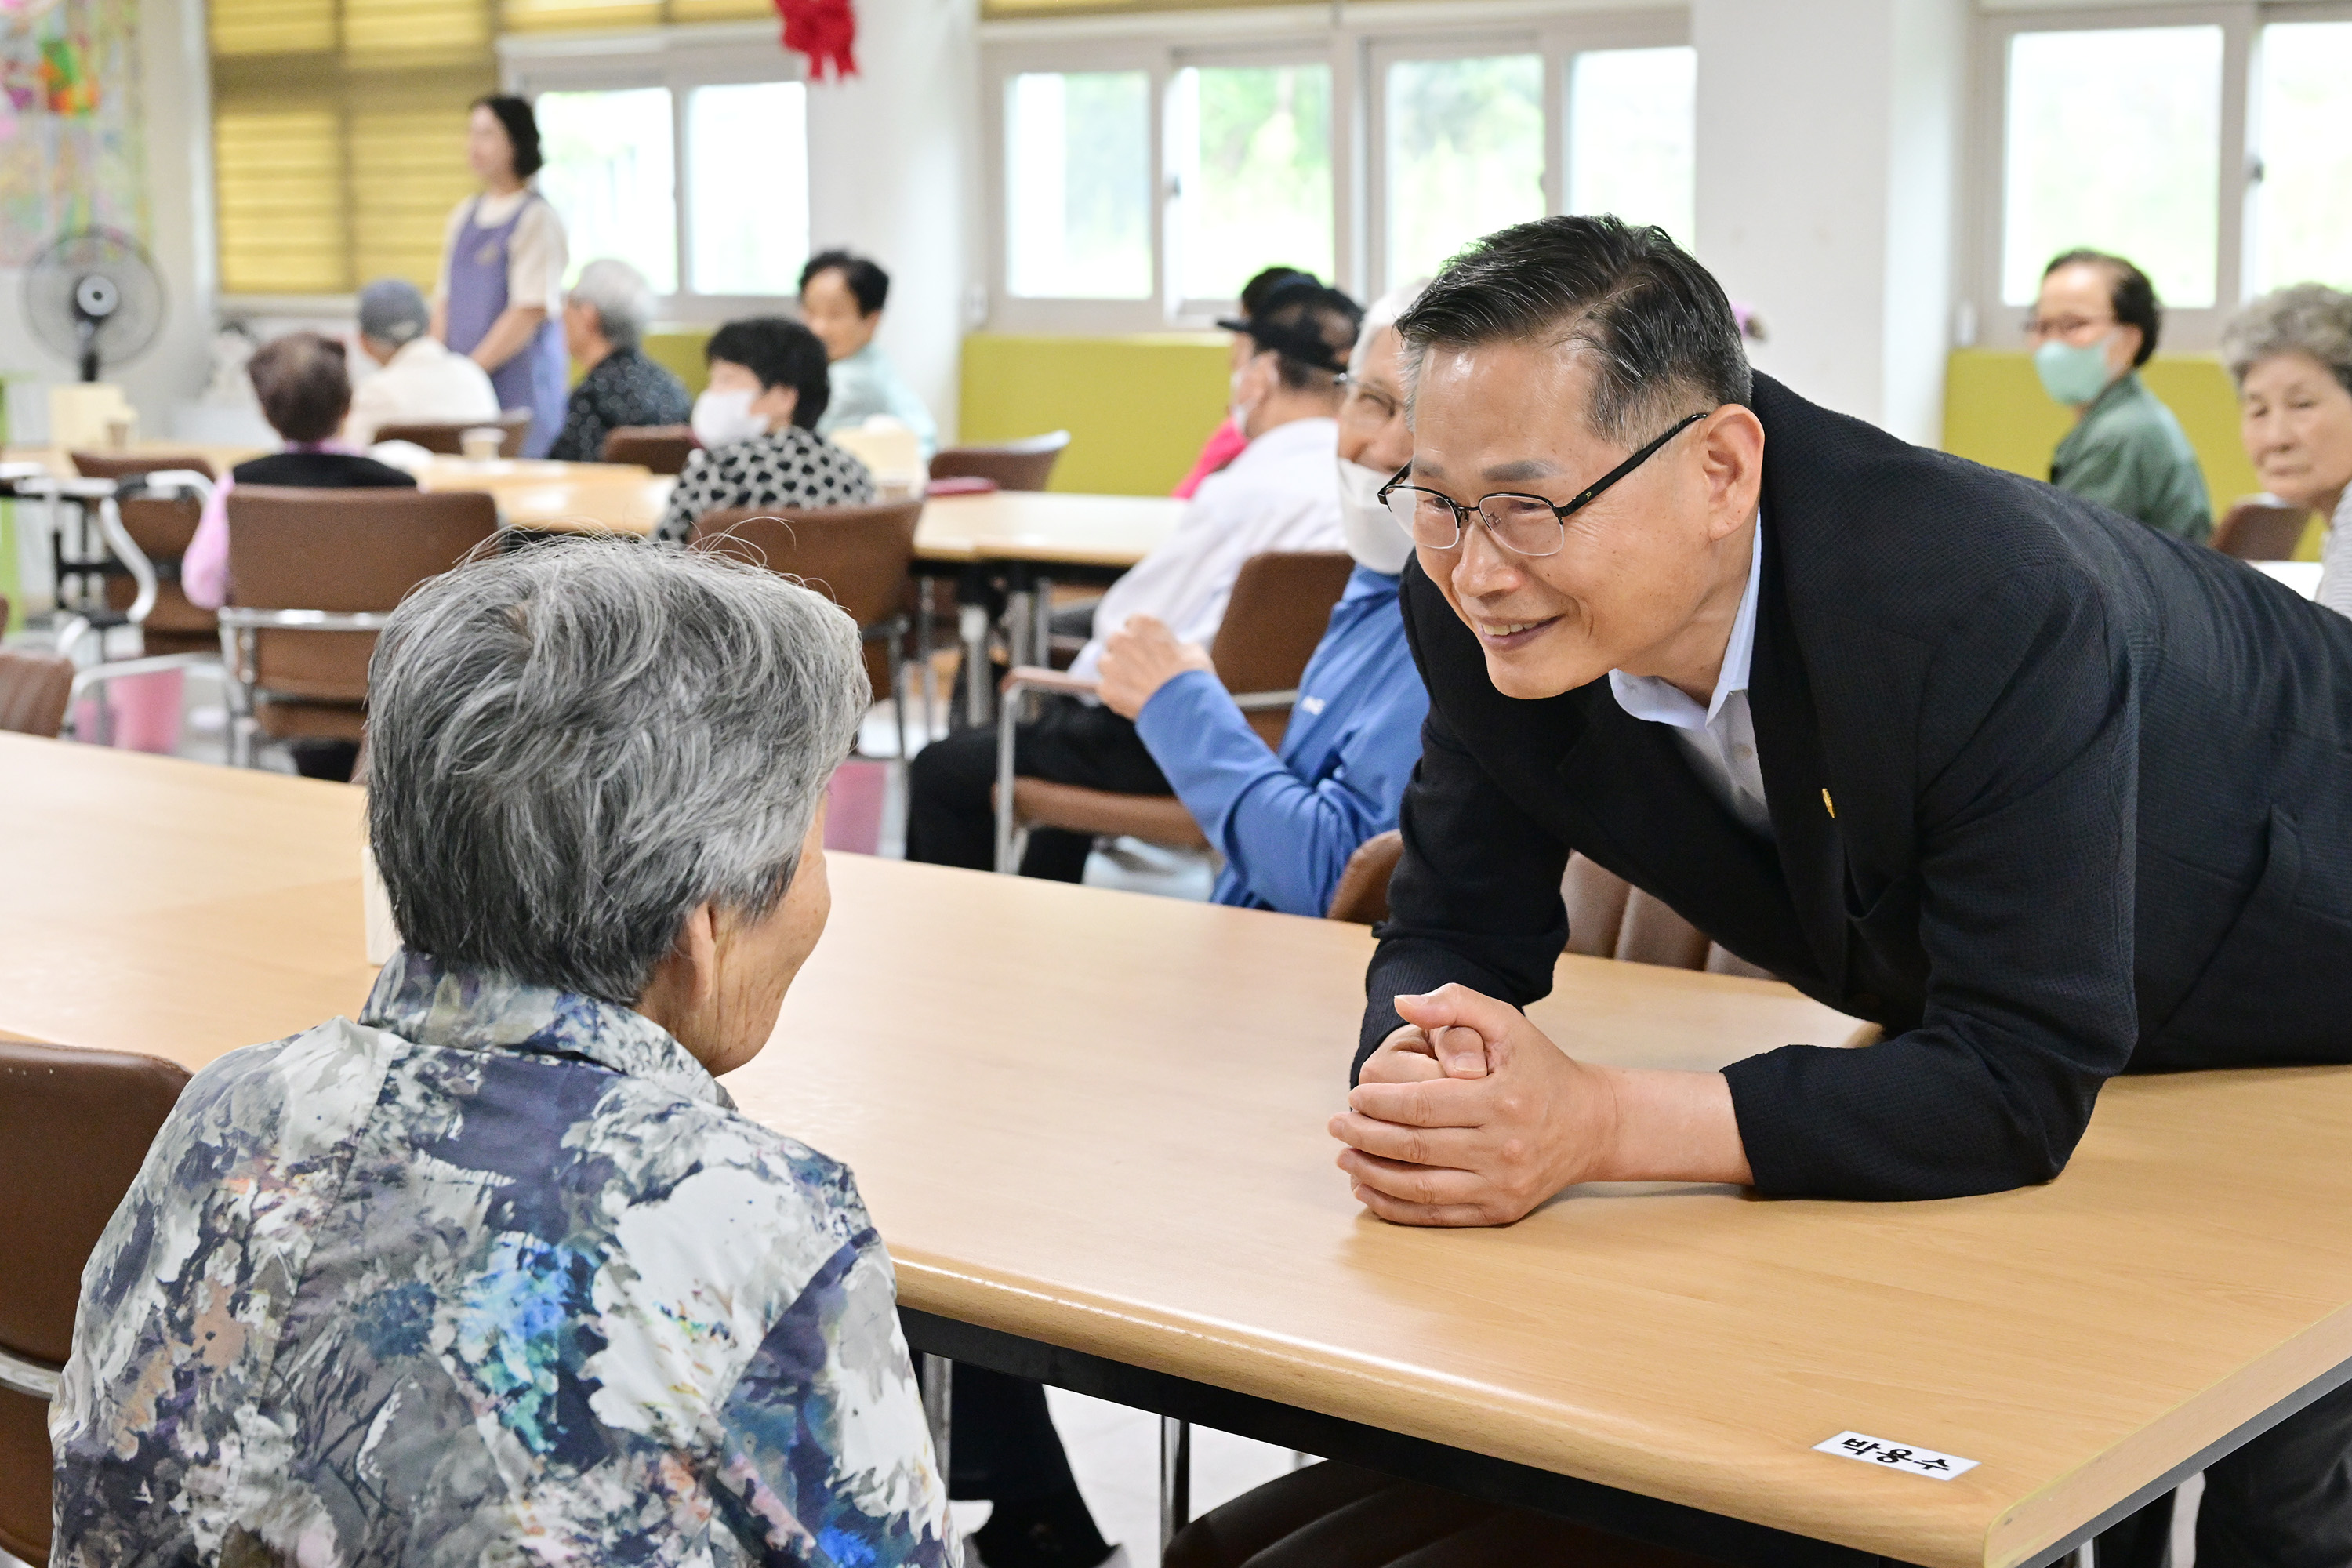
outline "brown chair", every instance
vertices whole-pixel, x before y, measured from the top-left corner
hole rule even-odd
[[[749,560],[824,593],[852,616],[866,646],[867,671],[877,701],[892,695],[897,714],[899,758],[910,757],[906,710],[906,641],[909,625],[902,609],[923,502],[919,500],[878,505],[822,509],[728,510],[703,514],[693,526],[688,547]]]
[[[211,654],[218,648],[217,621],[213,613],[194,605],[185,595],[179,576],[180,563],[194,538],[202,512],[202,500],[194,495],[147,496],[127,493],[117,503],[123,528],[158,570],[157,595],[142,623],[143,651],[150,656],[189,653]],[[82,477],[120,480],[172,470],[193,471],[211,480],[218,477],[209,462],[199,455],[131,456],[74,451],[69,458]],[[136,598],[136,583],[118,576],[107,584],[109,607],[126,611]]]
[[[51,1531],[51,1453],[46,1427],[47,1406],[70,1349],[81,1272],[189,1076],[179,1066],[140,1055],[0,1040],[0,1255],[8,1260],[0,1273],[0,1548],[29,1563],[47,1562]]]
[[[415,584],[451,568],[499,531],[495,500],[482,490],[426,492],[403,489],[308,489],[238,486],[227,498],[232,605],[220,612],[222,657],[227,670],[233,721],[232,761],[251,765],[253,737],[361,741],[368,665],[383,619]]]
[[[59,734],[68,708],[75,672],[73,660],[60,655],[22,648],[0,648],[0,731],[54,738]],[[0,622],[5,622],[5,609],[0,609]]]
[[[2246,561],[2292,560],[2313,514],[2309,509],[2255,499],[2242,500],[2231,508],[2216,529],[2210,542],[2214,549],[2229,555]]]
[[[1402,854],[1402,832],[1392,829],[1372,837],[1358,847],[1348,860],[1325,916],[1330,920],[1371,925],[1389,918],[1388,886]]]
[[[1243,563],[1210,651],[1217,674],[1269,746],[1278,745],[1305,668],[1322,637],[1354,563],[1341,552],[1264,552]],[[1206,839],[1181,802],[1172,796],[1137,796],[1015,777],[1014,738],[1023,693],[1032,690],[1078,696],[1093,695],[1096,684],[1047,668],[1018,667],[1004,677],[999,722],[999,773],[995,793],[997,870],[1008,873],[1017,868],[1016,837],[1021,827],[1051,827],[1104,837],[1130,837],[1187,847],[1206,847]]]
[[[391,424],[379,426],[373,435],[376,442],[404,441],[440,455],[463,455],[462,435],[473,429],[498,427],[502,433],[499,456],[509,458],[520,457],[534,416],[529,409],[508,409],[494,417],[454,422],[419,422]]]
[[[992,480],[1000,490],[1044,491],[1060,455],[1071,441],[1070,432],[1065,429],[1003,445],[951,447],[939,451],[930,463],[929,477],[934,479],[970,477]]]
[[[678,475],[698,445],[688,425],[617,427],[609,431],[599,456],[606,463],[638,465],[657,475]]]

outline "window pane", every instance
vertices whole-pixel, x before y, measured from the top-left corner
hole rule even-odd
[[[1152,292],[1150,212],[1152,186],[1149,150],[1149,78],[1144,71],[1019,74],[1007,86],[1008,285],[1015,297],[1149,299]]]
[[[1177,72],[1171,95],[1171,136],[1181,198],[1177,209],[1177,293],[1186,300],[1231,300],[1256,270],[1282,263],[1329,279],[1333,273],[1333,208],[1330,140],[1330,78],[1328,64],[1253,68],[1197,68]]]
[[[2273,25],[2263,29],[2257,91],[2263,179],[2257,187],[2254,288],[2260,290],[2302,280],[2352,285],[2352,22]]]
[[[677,286],[677,226],[673,126],[670,93],[664,88],[543,93],[535,100],[545,163],[540,177],[541,190],[565,222],[571,281],[589,260],[616,257],[636,266],[658,293],[675,293]]]
[[[1695,48],[1677,47],[1587,52],[1576,55],[1571,70],[1568,206],[1572,213],[1616,215],[1630,223],[1658,225],[1688,248],[1694,229]]]
[[[800,82],[770,82],[699,88],[688,94],[687,136],[692,289],[699,294],[781,295],[795,292],[799,269],[811,252],[805,89]]]
[[[2004,300],[2016,306],[2032,302],[2047,261],[2065,249],[2086,246],[2126,256],[2148,274],[2164,301],[2174,306],[2210,307],[2216,301],[2222,36],[2218,26],[2018,34],[2010,50],[2002,278]]]
[[[1544,133],[1541,57],[1527,54],[1396,63],[1389,68],[1386,88],[1386,278],[1393,284],[1431,273],[1467,242],[1505,226],[1543,216]]]

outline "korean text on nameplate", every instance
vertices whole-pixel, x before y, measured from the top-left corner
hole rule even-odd
[[[1943,1453],[1914,1445],[1896,1443],[1848,1430],[1814,1446],[1815,1451],[1847,1458],[1939,1480],[1947,1480],[1976,1467],[1979,1461]]]

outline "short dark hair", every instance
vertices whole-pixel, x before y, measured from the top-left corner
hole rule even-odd
[[[2104,268],[2109,275],[2111,309],[2118,322],[2140,328],[2141,341],[2133,362],[2134,369],[2145,364],[2156,351],[2161,328],[2161,306],[2151,281],[2135,264],[2123,258],[2084,247],[2067,251],[2053,258],[2044,269],[2043,279],[2063,267],[2087,263]]]
[[[518,179],[530,179],[544,164],[540,132],[530,101],[519,96],[496,94],[483,96],[473,101],[472,108],[488,110],[499,120],[511,144],[513,154],[513,173]]]
[[[806,326],[785,317],[763,316],[726,322],[711,335],[705,346],[706,362],[723,361],[743,366],[758,377],[763,389],[790,384],[799,393],[793,423],[805,428],[814,428],[829,402],[828,360],[824,345]]]
[[[856,300],[862,316],[871,317],[881,310],[887,301],[890,281],[888,274],[873,260],[837,247],[816,254],[805,264],[799,277],[798,290],[803,294],[814,279],[826,270],[840,271],[845,286]]]
[[[1754,381],[1732,309],[1718,281],[1658,226],[1632,226],[1611,216],[1553,216],[1513,226],[1481,238],[1448,262],[1396,324],[1405,346],[1409,381],[1416,384],[1421,363],[1431,346],[1465,348],[1504,340],[1538,338],[1554,346],[1584,350],[1592,368],[1592,390],[1586,418],[1593,431],[1621,442],[1643,440],[1697,400],[1714,406],[1749,402]]]
[[[1363,314],[1361,307],[1343,291],[1310,283],[1279,289],[1271,303],[1249,318],[1249,334],[1259,351],[1276,353],[1280,384],[1292,390],[1321,389],[1334,392],[1356,342]]]
[[[335,435],[349,409],[352,397],[345,347],[341,341],[303,330],[278,337],[258,349],[248,363],[247,373],[268,422],[287,441],[299,443],[323,442]]]
[[[1250,279],[1241,290],[1238,300],[1244,316],[1254,316],[1265,308],[1270,295],[1279,287],[1295,282],[1315,285],[1318,281],[1310,273],[1292,267],[1277,265],[1265,268]]]

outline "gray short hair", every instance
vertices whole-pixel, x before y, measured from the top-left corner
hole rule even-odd
[[[634,349],[639,347],[653,309],[653,291],[647,279],[632,265],[617,258],[607,258],[588,261],[565,298],[588,307],[597,315],[600,331],[616,349]]]
[[[2257,363],[2288,353],[2303,353],[2328,368],[2347,391],[2352,393],[2352,295],[2315,282],[2281,288],[2249,303],[2224,327],[2221,354],[2234,382],[2242,387],[2246,375]]]
[[[782,898],[833,772],[847,752],[870,697],[857,629],[845,611],[815,593],[753,565],[624,540],[577,539],[540,544],[468,563],[416,588],[390,616],[370,667],[369,841],[405,942],[445,962],[627,1005],[640,996],[688,915],[705,901],[758,919]]]
[[[1648,440],[1680,415],[1751,399],[1752,374],[1731,306],[1716,279],[1659,228],[1630,226],[1614,216],[1550,216],[1508,227],[1481,238],[1446,263],[1399,322],[1409,380],[1416,388],[1421,363],[1431,347],[1467,348],[1507,340],[1529,340],[1583,352],[1593,370],[1587,423],[1599,435],[1631,445]]]
[[[1423,277],[1399,287],[1376,300],[1365,311],[1357,340],[1349,356],[1348,369],[1351,379],[1361,376],[1370,357],[1374,341],[1382,330],[1394,326],[1402,314],[1416,301],[1429,280]]]

